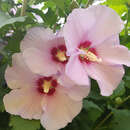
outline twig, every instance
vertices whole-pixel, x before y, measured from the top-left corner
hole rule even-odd
[[[26,9],[27,5],[27,0],[23,0],[21,11],[21,16],[25,16]]]

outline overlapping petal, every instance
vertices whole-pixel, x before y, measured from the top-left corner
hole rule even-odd
[[[83,67],[83,66],[78,57],[78,55],[73,55],[75,56],[71,56],[66,66],[66,72],[67,76],[70,76],[68,77],[76,83],[80,85],[88,85],[89,87],[90,84],[88,76]]]
[[[29,87],[33,85],[33,81],[37,78],[37,75],[33,75],[29,68],[27,66],[24,61],[21,53],[16,53],[18,54],[14,54],[12,57],[12,66],[10,67],[8,66],[5,72],[5,78],[8,85],[11,89],[19,88],[28,87]]]
[[[54,64],[56,63],[52,62],[52,58],[50,54],[50,53],[36,49],[37,48],[30,48],[26,49],[23,53],[23,55],[24,59],[28,66],[30,68],[32,72],[39,74],[49,76],[47,75],[55,74],[57,73],[58,67]]]
[[[57,71],[62,69],[62,65],[53,60],[51,52],[52,49],[65,44],[64,42],[64,38],[59,36],[59,35],[57,36],[50,31],[52,30],[37,27],[29,30],[26,35],[21,44],[21,47],[23,54],[24,59],[27,65],[28,65],[32,72],[39,74],[49,76],[47,75],[56,74],[57,72]]]
[[[127,47],[120,45],[109,45],[109,42],[107,45],[107,41],[106,43],[102,43],[99,47],[98,45],[96,49],[97,50],[99,55],[102,59],[104,62],[108,62],[114,64],[123,64],[129,66],[130,66],[130,52]]]
[[[58,78],[58,80],[61,85],[65,86],[65,88],[64,88],[68,95],[69,97],[70,95],[70,98],[74,99],[72,100],[80,101],[87,96],[88,96],[88,95],[90,91],[90,86],[84,85],[86,86],[80,86],[78,85],[70,79],[67,75],[63,74]]]
[[[20,45],[20,47],[22,51],[28,48],[32,47],[40,49],[42,48],[42,49],[47,45],[44,43],[47,43],[47,41],[52,39],[56,37],[55,36],[52,31],[53,30],[42,28],[44,27],[36,27],[32,28],[27,31],[27,33],[22,41]]]
[[[84,66],[85,69],[90,77],[96,80],[98,80],[96,81],[100,84],[99,85],[101,92],[101,94],[104,96],[110,96],[112,94],[113,90],[115,90],[121,81],[124,74],[124,71],[123,66],[119,65],[108,65],[93,63],[93,64],[86,66]]]
[[[35,88],[23,88],[19,89],[16,89],[12,90],[9,94],[5,95],[3,100],[4,102],[5,107],[6,111],[10,113],[15,115],[19,115],[23,118],[28,119],[40,119],[43,112],[41,105],[41,101],[43,100],[43,96],[38,93]]]
[[[123,30],[124,25],[122,21],[116,12],[110,8],[100,5],[96,5],[98,6],[94,6],[87,8],[89,9],[77,9],[73,10],[71,14],[68,16],[67,21],[64,27],[64,30],[63,30],[67,48],[69,53],[73,52],[78,46],[81,43],[87,40],[88,42],[89,40],[92,44],[92,46],[102,43],[105,40],[114,35],[116,35],[121,32],[122,28]]]
[[[68,52],[70,53],[74,51],[80,43],[81,42],[85,41],[87,39],[87,35],[90,30],[94,25],[96,21],[95,20],[95,16],[93,12],[88,10],[89,9],[74,9],[72,13],[67,17],[67,21],[65,25],[64,24],[63,33],[65,38],[67,49]]]
[[[66,95],[68,94],[66,94],[61,91],[57,91],[53,97],[48,97],[47,99],[48,105],[46,107],[46,111],[43,115],[41,119],[41,124],[48,130],[56,130],[64,127],[70,122],[71,122],[74,117],[80,112],[82,107],[82,103],[81,101],[77,101],[73,100]]]

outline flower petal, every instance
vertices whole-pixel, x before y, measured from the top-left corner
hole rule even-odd
[[[42,27],[35,27],[33,28],[32,28],[29,30],[28,31],[21,43],[21,46],[20,47],[22,51],[26,49],[32,47],[37,48],[41,49],[39,48],[43,48],[47,45],[43,43],[45,43],[49,40],[54,39],[52,38],[56,38],[55,37],[53,33],[50,29],[46,29]]]
[[[50,54],[44,51],[41,51],[35,48],[30,48],[26,49],[23,53],[23,55],[24,59],[28,66],[31,70],[32,72],[46,76],[48,76],[52,74],[56,74],[58,69],[58,68],[55,63],[56,62],[53,62]]]
[[[95,19],[94,13],[90,11],[87,9],[74,9],[70,15],[68,16],[67,21],[63,29],[63,31],[66,43],[67,49],[69,53],[73,52],[73,50],[77,48],[77,47],[80,43],[81,42],[87,40],[87,33],[95,23],[96,22]]]
[[[120,44],[119,35],[114,35],[112,36],[108,39],[106,39],[116,45],[119,45]]]
[[[43,112],[41,105],[41,100],[43,99],[43,95],[42,97],[39,93],[37,93],[36,89],[32,88],[23,88],[21,89],[17,89],[13,90],[8,94],[5,95],[3,100],[4,102],[5,107],[6,111],[10,113],[15,115],[19,115],[23,118],[28,119],[40,119]]]
[[[74,100],[79,101],[80,101],[84,98],[87,97],[90,91],[90,86],[80,86],[76,85],[67,89],[68,93],[68,94],[70,97],[71,98]]]
[[[121,20],[119,16],[115,11],[110,8],[109,8],[105,6],[100,5],[96,6],[93,6],[88,9],[88,10],[93,12],[95,16],[96,23],[95,24],[91,30],[88,34],[88,40],[92,42],[93,46],[94,45],[98,44],[102,42],[108,38],[119,33],[120,33],[124,26],[124,24],[122,20]]]
[[[58,83],[63,86],[68,88],[68,87],[76,85],[74,84],[76,83],[72,81],[65,73],[61,73],[59,77],[58,78]]]
[[[67,21],[64,27],[63,31],[65,39],[68,52],[69,53],[73,52],[78,46],[81,42],[88,41],[92,42],[92,44],[93,46],[100,43],[111,36],[116,35],[121,32],[122,28],[123,30],[124,25],[122,21],[115,11],[110,8],[100,5],[96,5],[98,6],[92,6],[87,9],[76,9],[68,16]]]
[[[5,72],[5,78],[8,85],[11,89],[20,88],[32,86],[34,79],[35,79],[38,77],[32,73],[28,68],[24,62],[23,58],[21,53],[16,53],[18,54],[14,54],[12,57],[12,67],[10,67],[8,66]]]
[[[74,56],[72,55],[69,60],[66,66],[66,75],[74,82],[80,85],[88,85],[88,87],[90,83],[89,80],[88,76],[83,67],[83,66],[79,60],[78,55]]]
[[[65,94],[59,91],[56,91],[55,95],[53,96],[48,97],[47,102],[49,102],[46,108],[46,110],[43,115],[41,119],[41,124],[48,130],[55,130],[65,127],[68,123],[72,121],[72,120],[81,110],[82,106],[82,102],[75,101],[70,98]]]
[[[64,88],[66,92],[67,90],[67,94],[71,97],[69,98],[72,98],[73,100],[80,101],[87,96],[88,96],[88,95],[90,91],[90,86],[80,86],[76,84],[72,80],[71,81],[69,77],[64,74],[63,74],[59,77],[58,81],[60,84],[61,85],[65,87],[66,88]],[[63,89],[62,87],[61,89]]]
[[[124,70],[122,66],[116,65],[106,65],[93,63],[93,64],[86,66],[85,68],[89,75],[91,77],[96,80],[98,80],[96,81],[100,84],[99,85],[101,92],[101,94],[104,96],[110,96],[112,94],[113,90],[115,90],[119,84],[122,79],[122,78],[124,74]]]
[[[130,52],[127,47],[120,45],[110,45],[112,44],[106,41],[105,43],[100,44],[100,46],[97,46],[96,49],[99,55],[105,63],[106,62],[107,62],[115,64],[123,64],[129,66],[130,66]]]

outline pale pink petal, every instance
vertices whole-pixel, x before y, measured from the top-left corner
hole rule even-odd
[[[29,29],[27,33],[21,43],[21,46],[20,47],[22,51],[28,48],[33,47],[37,48],[41,49],[39,48],[44,48],[46,46],[45,42],[46,44],[48,40],[51,40],[56,37],[54,35],[52,31],[53,30],[42,28],[44,27],[35,27],[30,29]]]
[[[21,116],[22,118],[29,119],[40,119],[43,112],[41,105],[41,100],[43,100],[43,96],[39,94],[35,88],[23,88],[21,89],[17,89],[13,90],[8,94],[5,95],[3,100],[4,102],[5,107],[6,111],[12,114]]]
[[[56,66],[55,61],[54,63],[50,54],[44,51],[41,51],[35,48],[27,48],[29,49],[25,49],[25,52],[24,50],[23,55],[24,59],[28,66],[31,70],[32,72],[43,75],[47,76],[52,74],[56,74],[58,70],[58,66]]]
[[[68,87],[76,85],[74,84],[76,83],[72,81],[66,74],[62,72],[58,78],[58,83],[63,86],[68,88]]]
[[[89,79],[87,74],[84,69],[84,67],[80,61],[77,55],[75,56],[71,56],[66,66],[66,75],[74,82],[80,85],[88,85],[89,87],[90,82],[89,84]]]
[[[63,74],[59,77],[58,81],[60,84],[60,85],[64,86],[64,89],[71,98],[77,101],[80,101],[87,96],[88,96],[88,95],[90,91],[90,86],[80,86],[76,84],[74,84],[76,83],[72,81],[69,77],[64,74]],[[61,89],[63,89],[62,87]]]
[[[120,33],[124,26],[124,24],[122,20],[121,20],[119,15],[113,10],[112,9],[105,6],[99,5],[97,6],[93,6],[88,9],[90,11],[94,13],[96,22],[92,29],[91,30],[90,32],[89,30],[88,36],[88,40],[92,42],[93,46],[94,45],[98,44],[102,42],[108,38],[119,33]]]
[[[108,96],[112,94],[113,90],[115,90],[121,81],[124,74],[124,70],[122,66],[116,65],[107,65],[92,63],[94,64],[90,63],[92,64],[90,65],[85,66],[85,68],[90,77],[96,80],[98,80],[96,81],[100,84],[99,85],[101,92],[101,94],[104,96]]]
[[[41,124],[48,130],[57,130],[64,127],[70,122],[71,122],[74,117],[78,115],[81,110],[82,106],[82,102],[80,101],[75,101],[68,97],[68,95],[63,93],[59,91],[55,91],[57,92],[52,96],[48,97],[47,102],[48,102],[48,106],[47,104],[45,111],[46,110],[43,115],[41,119]]]
[[[28,68],[24,62],[23,58],[21,53],[16,53],[18,54],[14,54],[12,57],[12,66],[10,67],[8,66],[5,72],[5,78],[8,85],[11,89],[20,88],[32,86],[33,82],[37,77],[37,75],[34,75]]]
[[[81,86],[75,85],[75,86],[68,88],[67,87],[68,94],[70,97],[71,98],[74,100],[79,101],[80,101],[84,98],[87,97],[90,91],[90,86]]]
[[[111,43],[110,43],[106,41],[106,42],[103,43],[96,47],[97,52],[104,62],[107,62],[115,64],[123,64],[129,66],[130,66],[130,52],[127,47],[120,45],[111,45]]]
[[[67,49],[69,53],[73,52],[73,50],[77,48],[77,47],[80,43],[85,41],[86,39],[87,41],[87,35],[89,30],[90,32],[90,29],[94,26],[96,21],[95,20],[95,16],[94,12],[88,9],[74,9],[70,15],[68,16],[66,24],[64,25],[63,32],[65,38]]]
[[[100,5],[96,5],[98,6],[94,6],[87,8],[89,9],[77,9],[73,10],[71,14],[68,16],[67,21],[65,25],[63,30],[67,48],[69,53],[73,52],[81,42],[88,41],[92,42],[92,44],[93,46],[100,43],[106,39],[114,35],[116,35],[123,29],[124,25],[120,18],[115,11],[110,8]]]
[[[108,39],[107,40],[115,44],[115,45],[119,45],[120,44],[119,35],[114,35],[112,36]]]

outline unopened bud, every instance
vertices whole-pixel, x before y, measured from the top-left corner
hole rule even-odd
[[[124,101],[120,98],[122,97],[118,97],[115,99],[115,103],[119,105],[120,104]]]

